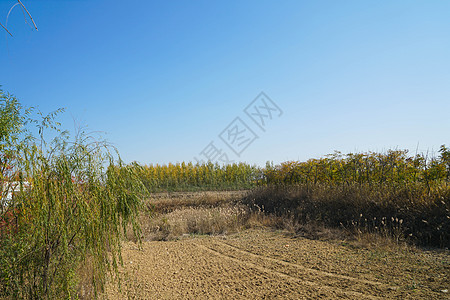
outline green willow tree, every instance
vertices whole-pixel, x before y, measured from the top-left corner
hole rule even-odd
[[[0,233],[0,297],[35,299],[64,299],[77,298],[78,270],[88,260],[92,270],[90,277],[96,294],[102,290],[108,272],[117,273],[121,258],[120,242],[129,223],[139,240],[139,226],[137,222],[137,215],[145,189],[131,169],[123,167],[121,161],[114,161],[115,151],[105,142],[100,142],[83,133],[79,133],[72,141],[66,133],[61,134],[50,143],[43,142],[43,130],[54,128],[54,114],[45,117],[39,122],[28,122],[30,112],[23,109],[15,98],[0,91],[0,122],[1,162],[3,191],[0,208],[0,226],[4,226]],[[11,199],[5,199],[7,182],[15,182],[15,186],[21,186],[13,194]],[[37,124],[39,131],[39,138],[34,138],[28,129],[31,124]]]

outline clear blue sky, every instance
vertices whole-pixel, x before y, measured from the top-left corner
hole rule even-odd
[[[61,117],[65,127],[73,129],[74,120],[94,130],[106,132],[106,138],[115,144],[127,162],[156,163],[190,161],[212,141],[234,160],[262,164],[268,161],[304,160],[333,152],[378,151],[395,148],[425,151],[438,149],[441,144],[450,144],[450,1],[260,1],[170,1],[22,0],[36,21],[39,31],[35,32],[26,24],[18,6],[10,14],[7,26],[15,37],[8,37],[0,31],[0,83],[5,90],[15,95],[27,106],[37,106],[45,113],[64,106],[67,112]],[[237,116],[259,136],[238,158],[218,136]],[[242,111],[262,90],[282,109],[283,114],[269,121],[264,133]],[[1,0],[0,5],[0,23],[5,24],[8,11],[15,1]]]

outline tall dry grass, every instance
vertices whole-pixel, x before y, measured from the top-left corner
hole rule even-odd
[[[241,204],[236,203],[249,192],[237,192],[210,192],[157,194],[147,199],[145,208],[140,215],[141,231],[143,240],[170,240],[179,238],[185,235],[200,234],[212,234],[214,235],[235,232],[244,227],[251,212],[247,207]]]
[[[385,185],[374,187],[367,185],[356,184],[341,186],[336,186],[324,184],[301,184],[284,186],[280,185],[257,188],[244,199],[243,203],[250,207],[261,209],[266,213],[278,216],[289,216],[300,224],[317,223],[333,228],[343,228],[356,232],[377,233],[392,237],[397,240],[407,240],[422,245],[450,247],[450,186],[436,186],[429,189],[420,184],[397,187]]]

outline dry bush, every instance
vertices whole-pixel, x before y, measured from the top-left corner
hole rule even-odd
[[[399,187],[358,185],[338,186],[319,184],[313,185],[280,186],[270,186],[257,189],[243,200],[244,204],[253,209],[260,209],[266,213],[282,216],[291,216],[300,224],[319,223],[332,228],[343,228],[359,233],[375,233],[391,237],[398,242],[407,239],[421,245],[450,247],[450,187],[444,185],[429,188],[419,184]]]
[[[244,206],[233,206],[229,205],[227,206],[206,208],[202,207],[195,208],[191,207],[177,209],[167,214],[156,214],[141,218],[141,227],[144,240],[171,240],[187,234],[224,234],[237,231],[243,226],[248,218],[249,210]]]
[[[311,239],[338,240],[349,238],[349,233],[341,229],[331,228],[317,222],[301,223],[288,209],[282,214],[269,213],[263,208],[255,204],[251,207],[242,203],[251,193],[245,192],[208,192],[186,193],[163,193],[155,194],[146,202],[150,204],[140,215],[140,221],[143,240],[170,240],[178,238],[184,235],[199,234],[223,234],[235,232],[243,229],[264,227],[284,231],[291,234],[300,234]],[[128,238],[133,239],[131,233]]]
[[[249,228],[266,227],[304,236],[312,239],[353,241],[358,244],[371,245],[399,245],[408,240],[420,241],[419,237],[424,238],[427,227],[414,231],[415,235],[409,236],[414,224],[414,218],[407,221],[405,211],[411,216],[426,216],[426,209],[433,208],[430,204],[431,195],[418,197],[420,189],[399,190],[379,189],[371,191],[355,186],[344,189],[322,185],[310,186],[268,187],[255,190],[251,193],[232,193],[212,192],[155,194],[147,201],[154,206],[148,205],[140,215],[140,221],[143,240],[168,240],[191,234],[223,234]],[[435,209],[429,210],[432,214]]]

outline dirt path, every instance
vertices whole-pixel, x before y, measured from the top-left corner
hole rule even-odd
[[[122,299],[128,297],[132,299],[329,299],[415,299],[419,298],[432,299],[445,299],[446,294],[440,291],[448,288],[448,254],[428,256],[425,252],[419,255],[374,253],[367,250],[355,249],[340,244],[297,238],[292,238],[281,233],[267,230],[250,230],[227,237],[198,237],[169,242],[144,242],[140,251],[134,243],[125,243],[123,256],[125,266],[123,271],[124,281],[123,292],[119,293],[113,285],[108,286],[106,296],[110,299]],[[419,287],[410,286],[411,282],[419,283]]]

